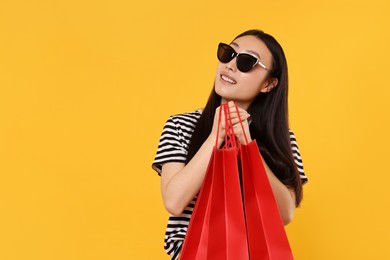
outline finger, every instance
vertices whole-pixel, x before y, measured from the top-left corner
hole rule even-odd
[[[232,109],[236,109],[236,107],[240,110],[244,110],[238,106],[234,101],[229,101],[228,104],[229,109],[234,108]]]
[[[240,118],[236,117],[238,118],[231,119],[232,125],[235,125],[240,124],[240,121],[243,123],[247,122],[246,121],[249,117],[249,115],[245,115]]]
[[[220,129],[224,129],[226,128],[225,115],[223,109],[221,113],[220,124]]]
[[[250,114],[246,112],[236,113],[238,112],[232,112],[234,113],[230,113],[230,118],[233,119],[247,117],[251,116],[250,115]]]
[[[231,120],[241,118],[241,120],[244,120],[250,117],[250,114],[245,111],[239,114],[237,112],[235,113],[230,114],[230,118],[233,119]]]
[[[249,131],[248,133],[249,129],[248,130],[247,126],[241,127],[241,125],[239,124],[235,124],[237,125],[233,125],[233,128],[234,134],[238,137],[246,135],[244,136],[250,136]]]
[[[234,135],[238,137],[241,137],[243,134],[243,130],[241,126],[239,125],[241,124],[237,124],[233,126]]]
[[[229,109],[229,113],[232,115],[243,114],[247,114],[249,113],[245,110],[240,108],[239,107],[237,112],[237,109],[235,107],[230,107]]]

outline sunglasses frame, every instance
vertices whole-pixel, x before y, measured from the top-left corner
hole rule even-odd
[[[238,68],[238,64],[237,59],[236,59],[236,63],[237,69],[241,71],[242,72],[248,72],[251,70],[258,64],[264,69],[270,72],[270,71],[263,63],[259,61],[259,59],[254,56],[247,53],[237,53],[232,46],[229,45],[221,42],[218,46],[217,57],[219,61],[223,63],[227,63],[234,59],[235,58],[238,58],[241,54],[241,56],[243,55],[252,57],[252,58],[257,61],[252,65],[251,69],[247,71],[243,71]],[[232,52],[232,56],[230,57],[229,61],[225,62],[221,61],[218,54],[220,48],[226,48],[231,50]]]

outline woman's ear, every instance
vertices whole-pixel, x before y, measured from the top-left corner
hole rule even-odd
[[[276,87],[278,83],[278,79],[276,78],[269,78],[271,79],[267,80],[266,86],[263,88],[261,90],[262,93],[267,93],[271,91],[272,89]]]

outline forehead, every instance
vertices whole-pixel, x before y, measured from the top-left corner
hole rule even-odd
[[[230,44],[239,52],[245,52],[256,53],[260,55],[260,59],[265,60],[270,60],[272,59],[272,55],[268,49],[264,42],[255,36],[249,35],[238,38],[236,39]]]

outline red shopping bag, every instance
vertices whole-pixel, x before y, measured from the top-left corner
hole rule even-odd
[[[248,144],[240,146],[240,154],[242,170],[243,193],[246,216],[246,221],[250,255],[250,259],[263,260],[293,260],[293,256],[275,198],[264,167],[256,141],[254,140]]]
[[[225,115],[225,124],[226,132],[225,145],[222,149],[214,148],[204,180],[190,222],[180,258],[182,260],[249,260],[294,260],[279,212],[262,160],[256,141],[248,142],[246,137],[246,145],[237,145],[229,115],[227,105],[222,105]],[[240,185],[240,171],[242,179],[242,189]],[[242,122],[240,122],[243,131],[244,129]]]
[[[250,255],[250,259],[263,260],[293,260],[293,256],[275,198],[264,167],[256,141],[254,140],[248,144],[240,146],[240,154],[242,171],[243,193],[246,217],[246,221]]]
[[[180,260],[204,260],[208,259],[219,260],[245,260],[249,259],[249,255],[241,188],[238,164],[238,149],[234,135],[231,131],[228,108],[226,104],[221,107],[225,112],[225,122],[227,134],[225,140],[225,145],[222,149],[218,149],[216,144],[213,150],[204,181],[200,190],[189,225],[180,258]],[[221,112],[218,119],[221,120]]]

